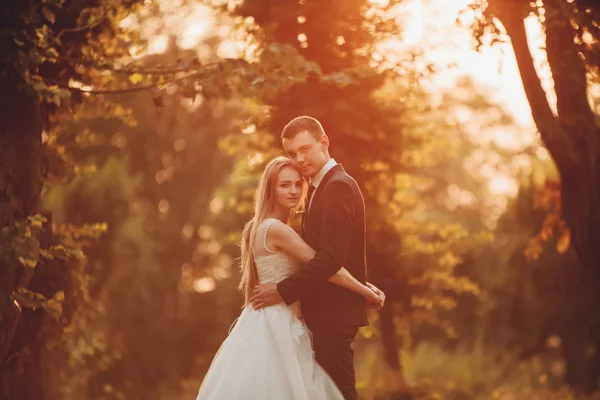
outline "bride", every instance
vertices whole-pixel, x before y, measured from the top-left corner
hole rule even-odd
[[[245,306],[236,324],[216,354],[200,388],[197,400],[235,400],[239,399],[258,400],[294,400],[343,399],[341,393],[323,369],[316,363],[311,345],[311,335],[301,318],[299,303],[288,306],[282,303],[255,311],[249,300],[255,285],[270,282],[276,283],[292,274],[299,263],[306,263],[314,257],[315,251],[303,241],[287,223],[291,213],[301,209],[306,190],[306,183],[288,158],[280,156],[269,162],[262,175],[257,189],[254,216],[245,226],[241,244],[241,262],[242,276],[240,287],[245,296]],[[329,281],[363,296],[367,302],[378,302],[378,295],[354,278],[345,268],[341,268]]]

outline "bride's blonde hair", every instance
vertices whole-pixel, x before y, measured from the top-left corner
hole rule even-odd
[[[238,288],[243,292],[245,300],[245,305],[248,305],[254,287],[258,282],[258,274],[253,252],[256,234],[258,227],[270,213],[272,213],[275,207],[275,192],[278,179],[279,173],[283,168],[288,167],[296,169],[289,158],[282,156],[278,156],[271,160],[265,168],[260,179],[256,194],[254,215],[250,221],[246,224],[242,234],[241,247],[241,267],[242,277]],[[302,194],[297,206],[291,212],[296,213],[302,209],[307,188],[307,184],[303,180]]]

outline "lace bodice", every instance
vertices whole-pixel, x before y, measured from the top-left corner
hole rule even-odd
[[[256,256],[255,261],[260,283],[277,283],[293,273],[295,269],[294,264],[290,258],[284,252],[275,252],[269,249],[266,245],[266,240],[268,231],[271,225],[279,220],[272,218],[268,218],[261,223],[261,226],[265,228],[261,238],[260,237],[261,243],[264,248],[270,254]]]
[[[286,255],[280,252],[258,257],[255,260],[259,277],[259,283],[277,283],[293,273],[293,267]]]

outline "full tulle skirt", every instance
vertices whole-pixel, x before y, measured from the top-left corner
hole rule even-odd
[[[252,306],[245,307],[235,325],[215,356],[200,388],[197,400],[234,400],[238,399],[257,400],[297,400],[344,399],[331,379],[315,360],[309,331],[303,322],[297,318],[293,308],[281,304],[256,311]]]

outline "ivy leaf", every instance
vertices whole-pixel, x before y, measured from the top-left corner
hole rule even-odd
[[[41,11],[43,15],[46,19],[48,21],[52,24],[54,24],[55,20],[55,15],[51,10],[46,7],[42,7],[42,9]]]

